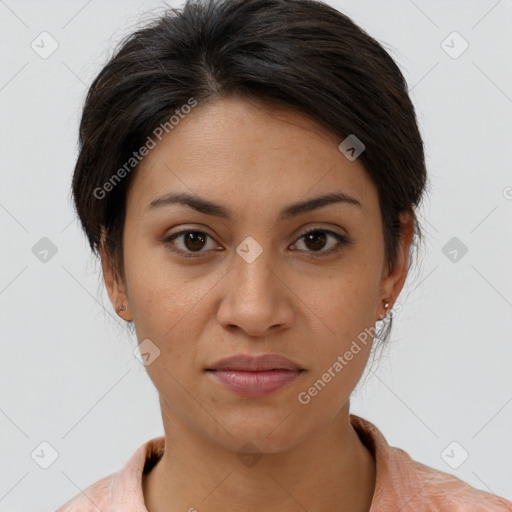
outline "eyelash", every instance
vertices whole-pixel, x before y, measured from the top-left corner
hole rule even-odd
[[[338,241],[338,245],[326,251],[305,251],[312,253],[313,258],[323,257],[342,250],[346,246],[351,244],[352,242],[344,236],[331,230],[320,228],[313,228],[301,234],[297,240],[301,240],[311,233],[324,233],[333,236]],[[180,231],[164,239],[163,242],[168,243],[183,235],[191,233],[199,233],[213,239],[212,237],[203,231],[189,229]],[[200,257],[203,251],[192,252],[181,250],[171,249],[172,251],[181,255],[184,257]]]

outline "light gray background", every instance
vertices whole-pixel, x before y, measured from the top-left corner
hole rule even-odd
[[[77,151],[77,125],[85,92],[117,42],[141,20],[141,14],[166,6],[157,1],[44,1],[0,0],[0,49],[1,162],[0,215],[1,234],[0,287],[1,340],[0,379],[0,511],[54,510],[93,482],[121,468],[139,445],[163,433],[157,394],[142,365],[132,356],[136,343],[112,309],[99,280],[99,270],[80,231],[70,200],[70,182]],[[512,44],[512,0],[449,1],[352,1],[331,2],[382,43],[401,66],[410,87],[425,142],[431,190],[419,213],[427,240],[422,260],[398,300],[403,307],[396,315],[390,350],[354,394],[351,411],[375,423],[388,440],[424,464],[455,475],[478,488],[512,499],[512,384],[511,379],[512,333],[512,170],[510,154],[512,130],[512,73],[510,63]],[[60,46],[44,60],[30,46],[43,30],[49,32]],[[30,456],[46,440],[59,454],[49,469],[42,469]],[[459,58],[450,57],[441,44],[455,30],[470,44]],[[31,250],[42,237],[50,238],[58,252],[44,264]],[[441,454],[456,440],[455,458],[463,447],[470,456],[457,470],[450,467]],[[454,263],[443,252],[443,247],[454,236],[468,247],[468,252]],[[452,53],[460,49],[461,40],[447,39]]]

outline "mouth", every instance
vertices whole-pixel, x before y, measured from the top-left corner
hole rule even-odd
[[[287,358],[273,354],[268,354],[255,357],[246,355],[234,356],[220,361],[205,370],[218,382],[237,395],[244,398],[255,397],[263,397],[275,392],[289,384],[307,370]]]

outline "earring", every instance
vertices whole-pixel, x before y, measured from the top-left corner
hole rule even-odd
[[[381,314],[380,314],[378,319],[381,320],[387,315],[387,310],[389,306],[390,303],[389,302],[390,299],[383,299],[384,304],[384,308],[386,311],[385,313]]]
[[[122,311],[126,310],[126,306],[123,304],[117,308],[119,310],[117,311]]]

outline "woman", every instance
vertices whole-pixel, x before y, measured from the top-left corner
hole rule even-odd
[[[415,212],[425,191],[426,174],[423,145],[403,75],[386,51],[347,17],[323,3],[303,0],[231,0],[223,2],[188,2],[182,10],[170,9],[165,15],[127,38],[93,83],[87,97],[80,128],[80,151],[72,183],[76,209],[93,251],[100,256],[108,295],[119,316],[135,326],[141,358],[159,394],[165,435],[146,442],[131,457],[122,470],[95,483],[60,508],[59,512],[99,510],[164,512],[238,510],[251,511],[336,511],[461,510],[511,511],[512,501],[475,489],[459,479],[414,461],[402,449],[391,447],[374,424],[349,412],[350,396],[365,369],[373,343],[387,341],[392,323],[390,312],[404,284],[410,265],[410,253],[421,234]]]

